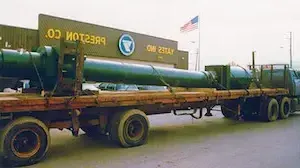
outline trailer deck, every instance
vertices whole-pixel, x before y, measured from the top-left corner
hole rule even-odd
[[[279,88],[275,89],[259,89],[237,90],[225,90],[205,89],[207,90],[200,89],[197,91],[183,91],[179,92],[157,91],[131,91],[127,92],[121,91],[116,92],[114,91],[107,91],[92,95],[81,96],[45,97],[35,94],[0,94],[0,113],[20,112],[29,111],[41,111],[73,109],[79,109],[91,107],[108,107],[137,106],[157,104],[167,104],[190,103],[194,103],[206,101],[209,102],[213,102],[218,105],[218,101],[227,100],[232,100],[240,98],[263,96],[271,96],[284,95],[288,94],[288,90]]]

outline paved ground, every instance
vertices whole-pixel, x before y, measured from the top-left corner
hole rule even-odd
[[[133,168],[300,168],[300,114],[295,114],[288,119],[271,123],[249,122],[232,121],[225,119],[217,112],[214,117],[206,118],[202,120],[193,120],[189,117],[179,117],[169,114],[150,116],[151,129],[148,144],[138,147],[126,149],[118,147],[106,141],[96,141],[81,134],[79,138],[72,137],[68,131],[52,131],[52,145],[46,160],[36,165],[30,166],[28,168],[66,168],[70,167],[75,168]]]

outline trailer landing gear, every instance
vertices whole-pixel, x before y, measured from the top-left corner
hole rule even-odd
[[[211,107],[205,109],[207,109],[207,111],[204,116],[210,117],[213,116],[211,112]]]

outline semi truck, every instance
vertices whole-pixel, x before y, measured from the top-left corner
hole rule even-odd
[[[170,113],[177,115],[189,115],[194,118],[199,119],[204,116],[210,116],[214,106],[221,106],[221,111],[224,117],[231,119],[244,119],[253,118],[268,122],[288,118],[290,114],[296,111],[298,107],[300,88],[299,78],[295,71],[287,65],[264,65],[258,66],[253,64],[246,69],[238,66],[220,65],[205,66],[205,71],[200,72],[165,68],[148,65],[139,65],[97,60],[86,58],[83,54],[82,44],[78,42],[68,42],[61,38],[60,46],[42,46],[35,52],[1,49],[0,54],[0,74],[2,78],[10,78],[30,81],[30,88],[25,88],[16,93],[0,93],[0,154],[6,164],[16,166],[31,165],[39,162],[45,157],[50,146],[50,129],[69,129],[73,136],[78,136],[80,128],[89,136],[107,135],[111,141],[125,148],[143,145],[147,142],[149,129],[149,122],[147,115]],[[145,85],[167,86],[168,90],[160,90],[150,91],[146,90],[128,91],[105,91],[95,92],[82,90],[82,84],[87,81],[121,83]],[[181,109],[186,111],[180,113]]]

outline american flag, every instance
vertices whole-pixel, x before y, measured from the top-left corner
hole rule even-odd
[[[181,32],[188,32],[194,30],[198,28],[198,16],[195,17],[184,25],[184,27],[183,25],[180,29]]]

